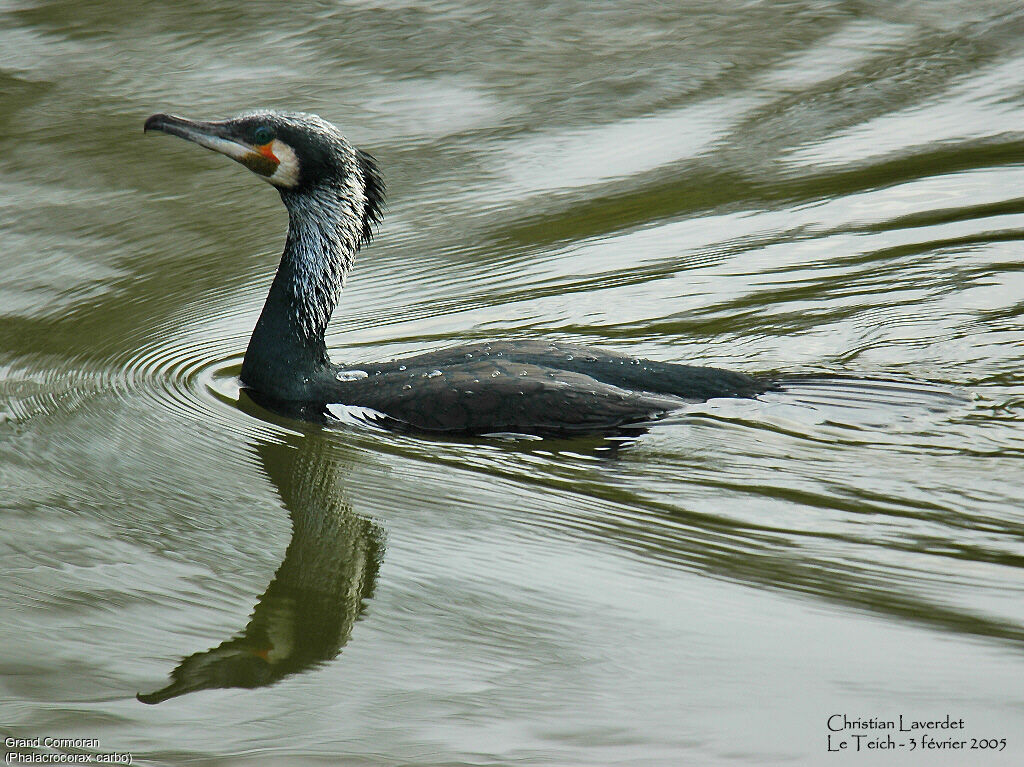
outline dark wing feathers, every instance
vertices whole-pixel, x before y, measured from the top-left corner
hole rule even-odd
[[[652,420],[687,403],[717,397],[753,396],[772,387],[769,383],[730,371],[645,360],[575,345],[534,342],[495,342],[444,349],[365,368],[366,377],[340,381],[332,388],[332,402],[368,407],[387,415],[396,425],[420,431],[458,433],[488,433],[509,432],[556,436],[601,432]]]
[[[510,432],[552,436],[594,433],[649,420],[681,405],[680,401],[670,398],[630,392],[573,372],[556,372],[533,365],[492,360],[484,360],[434,368],[407,366],[405,371],[369,371],[366,379],[339,383],[339,399],[346,404],[373,408],[401,425],[420,431],[458,433],[491,433]]]

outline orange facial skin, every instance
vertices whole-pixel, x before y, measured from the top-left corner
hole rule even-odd
[[[280,163],[279,159],[274,153],[272,149],[273,141],[266,144],[252,147],[255,151],[240,160],[244,165],[254,172],[264,176],[271,176],[276,170]]]
[[[271,141],[266,144],[256,147],[260,154],[276,163],[280,162],[279,160],[273,152],[272,148],[273,142]]]

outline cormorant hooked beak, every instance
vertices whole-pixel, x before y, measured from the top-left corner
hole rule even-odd
[[[180,137],[227,156],[274,183],[281,161],[275,153],[276,145],[281,143],[273,139],[262,145],[257,145],[245,139],[242,135],[237,121],[195,121],[173,115],[160,113],[152,115],[145,121],[144,132],[155,130]]]

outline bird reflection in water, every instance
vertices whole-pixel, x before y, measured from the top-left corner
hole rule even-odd
[[[153,704],[198,690],[235,687],[252,688],[270,685],[287,676],[335,658],[347,641],[373,590],[383,550],[383,530],[372,521],[354,513],[339,495],[337,456],[331,454],[329,437],[314,432],[279,444],[261,444],[258,448],[266,473],[274,483],[291,518],[293,533],[286,554],[270,585],[257,602],[248,625],[239,635],[203,652],[186,657],[171,673],[171,683],[154,692],[137,696],[142,703]]]

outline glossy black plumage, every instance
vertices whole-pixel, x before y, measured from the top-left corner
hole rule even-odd
[[[532,341],[504,341],[454,347],[383,363],[335,367],[333,380],[323,380],[323,390],[315,394],[304,414],[313,418],[320,405],[329,414],[334,403],[369,408],[387,417],[380,423],[403,430],[457,434],[511,433],[561,437],[612,431],[627,427],[644,425],[686,404],[716,397],[751,397],[772,388],[770,382],[722,369],[657,362],[583,346]],[[288,410],[288,403],[276,403]]]

